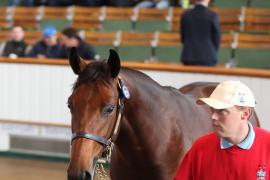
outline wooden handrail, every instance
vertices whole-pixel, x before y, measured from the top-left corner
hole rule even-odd
[[[68,60],[64,59],[40,59],[28,57],[26,58],[21,58],[13,59],[6,57],[0,57],[0,63],[4,62],[5,63],[16,63],[29,64],[33,64],[50,65],[69,65]]]
[[[34,121],[26,120],[22,120],[6,119],[0,119],[0,123],[3,124],[13,124],[28,125],[39,126],[56,127],[66,128],[70,128],[70,125],[68,124],[60,123],[46,122]]]
[[[174,64],[154,63],[146,63],[132,62],[122,61],[122,66],[124,67],[140,69],[145,70],[166,71],[179,72],[205,73],[206,74],[218,74],[229,75],[246,76],[257,77],[266,78],[270,78],[270,70],[248,69],[250,68],[228,68],[221,66],[214,67],[196,66],[186,66]],[[28,58],[24,58],[12,59],[5,57],[0,57],[0,63],[17,63],[30,64],[51,65],[67,65],[69,64],[68,60],[62,59],[44,59]]]

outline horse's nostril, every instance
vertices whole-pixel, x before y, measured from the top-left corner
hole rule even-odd
[[[88,171],[84,171],[82,175],[82,179],[85,180],[91,180],[91,175]]]

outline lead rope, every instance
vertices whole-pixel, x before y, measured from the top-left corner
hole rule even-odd
[[[96,163],[95,174],[97,174],[98,175],[93,177],[95,178],[92,180],[111,180],[110,175],[110,163],[112,151],[114,147],[114,144],[111,139],[109,139],[106,151],[106,158],[104,158],[98,159]]]
[[[104,167],[102,163],[98,164],[96,166],[96,172],[98,176],[99,177],[95,177],[94,180],[111,180],[110,177],[109,169]]]

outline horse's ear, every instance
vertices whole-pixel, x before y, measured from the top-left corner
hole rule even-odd
[[[77,53],[77,49],[74,47],[73,46],[70,50],[69,55],[69,62],[72,69],[74,73],[78,75],[79,73],[83,71],[87,64],[86,62],[79,57]]]
[[[114,50],[110,49],[110,53],[107,64],[110,66],[111,71],[111,75],[113,78],[117,77],[117,76],[119,73],[121,67],[120,60],[118,53]]]

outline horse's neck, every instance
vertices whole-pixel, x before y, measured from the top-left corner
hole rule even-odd
[[[127,121],[129,122],[130,128],[136,128],[137,124],[142,124],[146,125],[148,124],[152,124],[152,121],[151,116],[155,116],[157,112],[155,110],[157,109],[153,108],[157,105],[156,103],[159,97],[162,96],[162,88],[155,82],[147,76],[139,73],[137,77],[137,75],[129,76],[125,76],[125,78],[124,82],[127,86],[130,92],[131,99],[126,99],[124,103],[124,117],[125,115]]]
[[[158,137],[159,129],[162,129],[162,124],[165,123],[165,117],[164,120],[158,116],[158,108],[160,104],[157,104],[157,97],[162,95],[162,91],[160,86],[151,80],[147,77],[140,74],[136,75],[136,77],[123,74],[123,81],[129,89],[131,98],[124,101],[124,110],[118,142],[119,147],[124,149],[139,154],[138,151],[145,154],[150,153],[154,143],[155,137]],[[162,142],[162,138],[158,140]],[[156,122],[158,119],[158,125]]]
[[[136,72],[126,73],[128,74],[121,74],[123,81],[130,91],[130,99],[124,99],[124,110],[119,135],[115,143],[116,147],[114,152],[113,161],[114,167],[121,167],[121,172],[125,171],[131,173],[126,173],[129,175],[134,173],[137,179],[142,179],[139,177],[144,177],[151,180],[162,179],[172,179],[173,176],[178,165],[178,160],[180,160],[181,146],[181,134],[175,117],[181,117],[176,106],[176,101],[172,100],[177,96],[178,96],[176,91],[172,91],[159,85],[148,77]],[[171,147],[172,143],[176,146]]]

